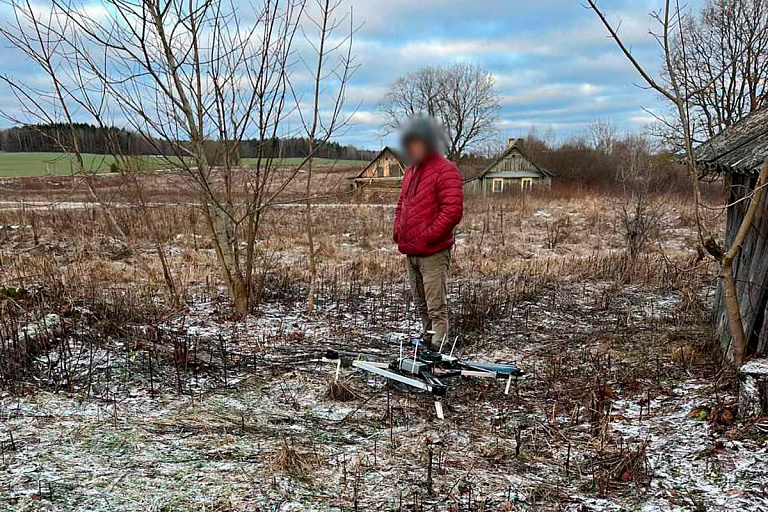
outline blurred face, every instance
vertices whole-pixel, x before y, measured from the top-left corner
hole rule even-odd
[[[423,140],[415,138],[408,141],[406,145],[406,150],[408,155],[410,159],[414,164],[418,164],[424,161],[429,155],[429,150],[427,146]]]

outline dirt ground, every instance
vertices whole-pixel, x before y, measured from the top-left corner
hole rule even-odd
[[[446,420],[438,421],[431,398],[346,367],[335,384],[332,366],[320,360],[326,348],[354,350],[383,362],[397,356],[399,343],[417,330],[404,277],[402,259],[389,239],[392,205],[355,202],[344,196],[318,207],[321,270],[316,312],[306,314],[306,245],[299,208],[288,204],[271,210],[259,246],[259,302],[244,320],[233,315],[198,213],[169,186],[152,207],[184,302],[180,307],[169,302],[147,229],[130,205],[115,210],[130,239],[116,240],[101,212],[82,197],[52,192],[53,186],[0,183],[0,335],[5,356],[20,342],[35,337],[40,348],[31,361],[0,363],[0,510],[328,511],[347,510],[440,511],[553,510],[584,511],[756,511],[768,509],[768,422],[734,419],[737,383],[713,347],[710,318],[717,269],[697,257],[690,204],[677,194],[662,198],[663,221],[639,257],[628,258],[615,203],[627,197],[563,187],[549,193],[499,199],[468,198],[466,217],[458,229],[450,292],[452,323],[459,356],[494,362],[515,362],[527,372],[505,395],[503,382],[468,378],[452,382],[444,403]]]
[[[62,203],[71,205],[94,202],[88,186],[88,181],[104,202],[117,205],[135,204],[135,186],[131,175],[106,173],[89,176],[54,175],[23,177],[0,177],[0,208],[22,203]],[[193,179],[186,173],[171,169],[162,169],[143,172],[140,177],[144,190],[145,200],[157,204],[172,204],[197,202],[198,198]],[[317,165],[313,186],[321,196],[330,193],[348,200],[348,177],[355,175],[359,168],[344,161],[340,164],[324,162]],[[270,180],[275,187],[296,173],[296,166],[280,166],[273,171]],[[300,179],[291,180],[282,198],[286,200],[296,199],[304,190],[304,181]],[[210,179],[213,184],[221,181],[215,172]],[[304,172],[299,171],[298,176],[303,178]]]

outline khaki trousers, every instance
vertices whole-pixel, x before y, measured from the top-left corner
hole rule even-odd
[[[445,250],[430,256],[407,256],[407,265],[411,289],[417,313],[421,318],[424,331],[431,330],[435,332],[432,339],[434,348],[439,347],[444,337],[448,336],[447,281],[448,272],[451,262],[451,248]]]

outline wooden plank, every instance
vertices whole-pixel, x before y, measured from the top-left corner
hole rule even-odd
[[[765,317],[763,313],[768,295],[768,196],[764,196],[753,226],[746,238],[739,255],[734,264],[737,292],[745,335],[752,340],[752,348],[757,342],[758,350],[765,350],[764,336],[768,338],[768,333],[764,333],[765,329]],[[724,350],[730,348],[731,337],[728,329],[721,283],[716,294],[716,309],[717,333]],[[729,208],[726,225],[726,248],[730,247],[740,226],[748,203],[744,202]],[[730,194],[729,201],[732,202],[744,196],[754,185],[754,178],[736,175],[730,178]],[[757,325],[759,320],[762,325]]]
[[[720,280],[715,301],[716,329],[716,333],[720,340],[721,347],[723,351],[729,351],[726,355],[730,360],[730,351],[731,337],[728,329],[722,285],[722,280]],[[728,208],[726,216],[725,248],[730,247],[735,237],[744,215],[745,211],[739,204]],[[744,177],[740,175],[728,175],[726,178],[726,186],[728,190],[728,203],[731,204],[743,196],[744,192]],[[738,260],[734,264],[735,268],[738,264]]]
[[[768,414],[768,361],[764,360],[756,359],[745,364],[740,368],[738,376],[740,382],[739,389],[739,406],[738,411],[740,418],[745,419],[753,417],[757,417]]]
[[[375,172],[375,164],[378,160],[379,159],[375,159],[366,166],[360,174],[359,178],[369,178],[373,176]]]
[[[748,325],[750,325],[750,318],[754,305],[751,300],[752,296],[751,290],[756,286],[752,279],[751,272],[752,266],[755,260],[756,250],[760,244],[760,237],[756,236],[754,223],[752,229],[748,232],[738,256],[738,266],[736,266],[734,273],[736,281],[737,293],[742,321],[746,334]]]
[[[718,284],[714,301],[714,319],[717,330],[717,335],[722,338],[722,333],[723,321],[722,316],[724,308],[722,283],[720,281]],[[731,207],[726,212],[726,217],[725,242],[726,246],[732,241],[732,237],[729,241],[731,234],[731,226],[733,217],[735,213]],[[732,202],[734,198],[734,194],[732,186],[732,176],[728,175],[724,177],[726,190],[728,191],[727,198],[728,203]]]
[[[743,279],[743,291],[740,297],[740,303],[744,328],[747,338],[754,342],[759,336],[762,325],[755,325],[759,318],[763,322],[762,313],[764,309],[768,284],[768,196],[764,195],[755,219],[753,226],[748,235],[751,240],[749,252],[745,254],[740,271],[737,277]]]
[[[753,254],[753,259],[748,278],[755,285],[749,291],[749,296],[745,299],[751,302],[753,309],[749,318],[749,323],[745,323],[745,328],[750,337],[751,345],[759,356],[768,354],[768,196],[764,195],[760,210],[758,210],[755,222],[755,227],[752,234],[760,240]]]
[[[757,356],[764,356],[768,355],[768,301],[766,301],[764,309],[763,318],[763,323],[757,345],[756,352]]]

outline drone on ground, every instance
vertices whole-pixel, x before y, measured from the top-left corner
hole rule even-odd
[[[429,345],[421,338],[412,338],[409,343],[414,349],[406,354],[402,340],[400,346],[400,353],[398,359],[389,363],[363,360],[363,354],[355,352],[331,350],[327,350],[322,360],[336,365],[335,379],[338,380],[343,358],[352,359],[352,366],[363,370],[432,394],[434,398],[437,417],[442,420],[444,416],[441,399],[446,395],[447,387],[441,380],[456,377],[469,377],[506,379],[505,394],[509,393],[512,380],[523,376],[524,372],[515,364],[502,364],[468,361],[463,360],[453,355],[458,338],[457,336],[449,353],[443,353],[445,337],[437,351],[430,350]],[[434,334],[428,331],[428,335]]]

